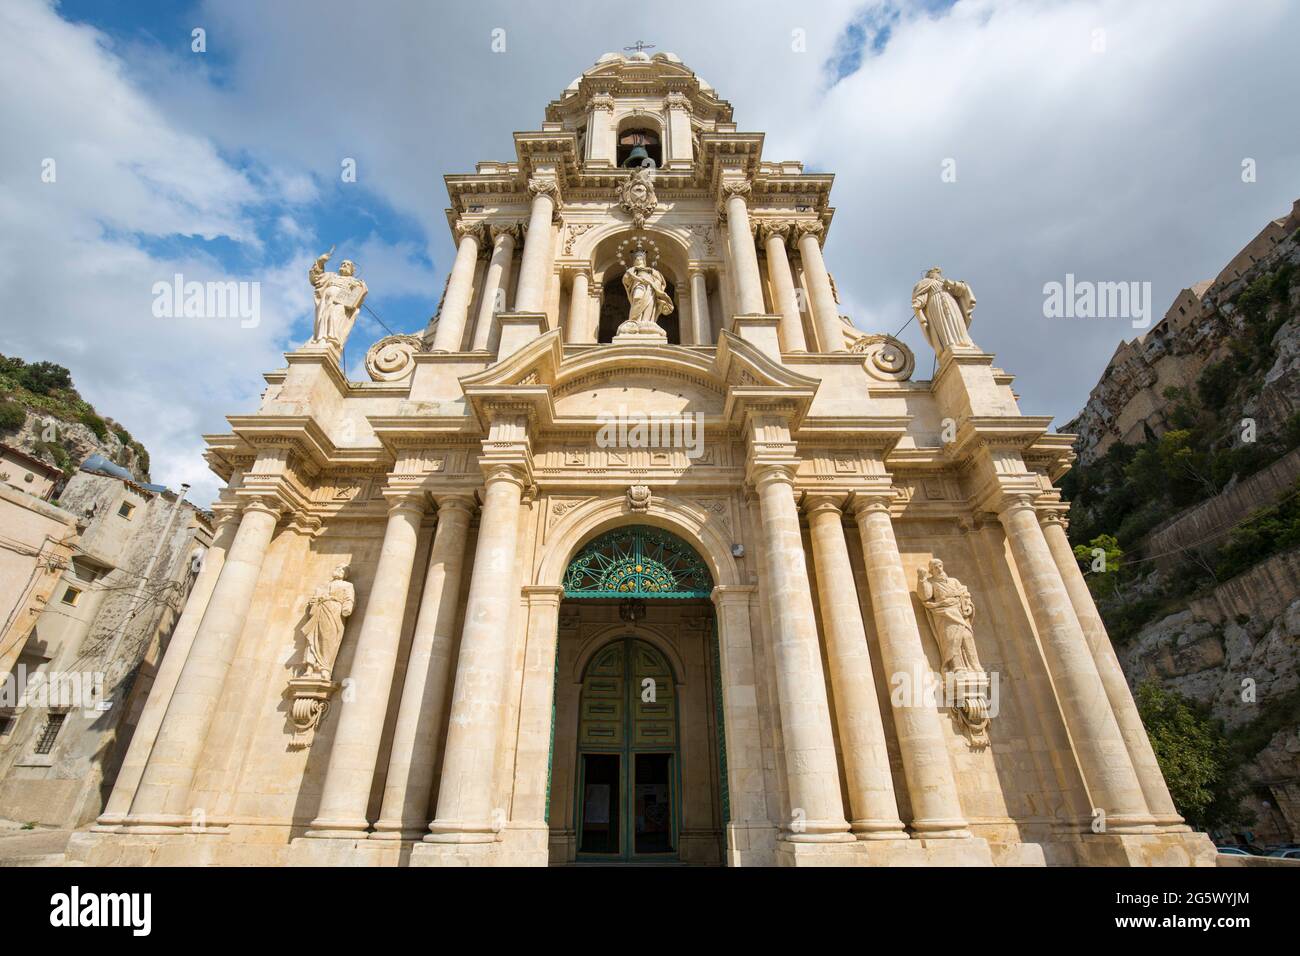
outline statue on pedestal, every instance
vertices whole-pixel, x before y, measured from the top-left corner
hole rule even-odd
[[[313,287],[316,306],[313,335],[307,344],[333,347],[341,350],[352,328],[359,310],[368,290],[365,282],[355,276],[355,263],[344,259],[337,272],[326,272],[323,265],[333,254],[333,246],[330,251],[317,257],[309,272],[309,278]]]
[[[964,282],[945,278],[940,268],[934,266],[913,288],[912,307],[927,338],[937,354],[941,357],[954,347],[976,348],[968,333],[976,300],[968,285]]]
[[[307,604],[308,622],[305,633],[304,666],[300,676],[330,680],[333,663],[342,640],[344,621],[353,611],[355,597],[354,586],[346,580],[347,565],[339,565],[333,572],[331,582],[317,589]]]
[[[629,318],[618,327],[616,336],[645,335],[666,341],[666,333],[657,323],[658,316],[673,313],[674,307],[671,299],[666,292],[666,285],[663,275],[647,263],[645,250],[636,250],[632,265],[625,271],[622,282],[630,303]]]
[[[989,699],[991,680],[979,662],[972,625],[974,612],[973,602],[969,589],[957,579],[946,574],[942,561],[936,558],[918,570],[918,593],[926,610],[932,632],[938,645],[944,678],[944,701],[962,725],[972,747],[983,748],[989,744],[988,730],[991,716]]]

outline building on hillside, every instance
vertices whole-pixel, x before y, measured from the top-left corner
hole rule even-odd
[[[974,296],[938,270],[903,278],[939,360],[933,380],[917,380],[909,348],[887,335],[862,333],[840,315],[821,251],[832,223],[831,176],[762,157],[764,135],[738,130],[730,104],[674,55],[606,54],[548,106],[540,129],[514,133],[515,158],[446,177],[456,254],[437,319],[423,334],[385,337],[367,352],[368,383],[346,380],[339,353],[368,291],[357,264],[320,257],[309,272],[317,313],[312,339],[272,373],[259,410],[230,418],[230,433],[208,436],[210,466],[224,480],[213,550],[159,673],[105,813],[70,843],[69,858],[92,863],[489,865],[662,860],[735,864],[1212,864],[1213,847],[1179,819],[1067,539],[1055,481],[1070,467],[1072,437],[1049,434],[1049,418],[1021,414],[1008,375],[969,339]]]
[[[48,501],[65,478],[62,470],[7,444],[0,443],[0,481],[42,500]]]
[[[1081,467],[1102,457],[1116,443],[1139,444],[1168,430],[1168,414],[1174,404],[1164,396],[1168,388],[1194,389],[1203,369],[1228,355],[1234,330],[1229,302],[1260,274],[1285,262],[1300,262],[1300,200],[1296,200],[1289,215],[1273,220],[1224,267],[1216,277],[1182,290],[1160,321],[1135,339],[1120,342],[1080,413],[1061,430],[1078,435],[1077,450]],[[1277,422],[1296,409],[1280,387],[1271,389],[1260,411]]]
[[[160,659],[198,572],[212,533],[210,516],[161,486],[138,484],[127,471],[93,455],[61,490],[57,507],[44,502],[0,500],[4,513],[28,512],[67,533],[47,565],[52,580],[22,629],[10,631],[14,652],[5,658],[3,696],[0,702],[0,818],[70,828],[92,821],[101,812]],[[4,591],[19,580],[6,571],[0,578]]]

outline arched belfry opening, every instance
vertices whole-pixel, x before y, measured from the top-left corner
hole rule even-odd
[[[624,128],[618,135],[616,154],[617,166],[629,168],[638,167],[650,162],[657,168],[662,166],[662,146],[658,130],[645,126]]]
[[[722,862],[727,806],[719,650],[710,596],[715,582],[708,566],[691,544],[663,529],[645,525],[626,525],[598,534],[580,547],[570,560],[561,581],[564,590],[558,646],[549,806],[552,861],[652,862],[669,860],[710,864]]]

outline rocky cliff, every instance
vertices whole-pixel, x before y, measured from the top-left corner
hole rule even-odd
[[[21,359],[0,355],[0,440],[61,469],[70,476],[89,455],[97,454],[128,469],[141,484],[149,482],[149,455],[121,424],[99,414],[77,391],[67,369],[49,362],[28,363]]]
[[[1188,699],[1207,717],[1222,741],[1218,788],[1241,813],[1227,812],[1224,832],[1245,833],[1260,842],[1300,841],[1300,479],[1300,212],[1298,200],[1289,216],[1270,222],[1214,279],[1184,289],[1161,321],[1139,339],[1121,344],[1078,417],[1061,430],[1077,434],[1078,463],[1062,485],[1071,502],[1071,535],[1132,686],[1149,680]]]

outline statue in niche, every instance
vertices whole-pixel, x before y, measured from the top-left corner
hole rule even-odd
[[[976,300],[966,282],[944,278],[940,267],[933,267],[913,288],[912,307],[925,334],[937,355],[941,356],[954,347],[976,348],[968,333]]]
[[[334,251],[332,246],[330,251],[317,257],[308,274],[313,287],[316,306],[313,335],[308,345],[319,345],[341,349],[349,335],[368,290],[365,282],[355,275],[355,263],[344,259],[337,272],[328,272],[323,267]]]
[[[634,255],[632,265],[625,271],[622,282],[630,303],[629,318],[618,327],[616,335],[652,335],[658,338],[666,338],[666,333],[658,323],[658,317],[670,314],[674,309],[671,298],[667,295],[664,277],[659,271],[647,264],[645,251],[638,249]]]
[[[331,581],[317,590],[307,605],[308,622],[305,633],[304,666],[300,676],[330,680],[333,664],[341,643],[344,627],[344,619],[350,616],[354,608],[355,594],[353,585],[346,580],[347,565],[339,565],[333,572]]]

